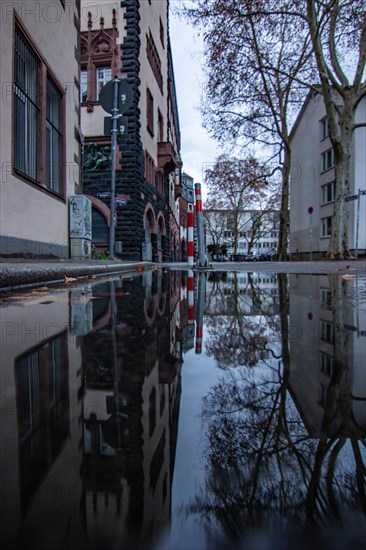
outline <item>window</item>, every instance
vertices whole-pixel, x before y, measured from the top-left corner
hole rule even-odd
[[[320,339],[325,342],[327,342],[333,344],[334,342],[334,326],[332,323],[325,321],[321,320],[320,323]]]
[[[164,29],[163,24],[161,18],[159,19],[160,35],[160,40],[163,47],[164,48],[165,48],[164,41]]]
[[[62,96],[51,80],[47,77],[46,121],[46,183],[48,188],[58,193],[62,192],[62,160],[61,156],[62,152],[61,113]]]
[[[334,156],[333,149],[330,149],[321,154],[322,162],[322,171],[326,171],[334,166]]]
[[[155,172],[155,166],[153,158],[151,157],[147,151],[145,151],[145,180],[153,186],[155,186],[156,181]]]
[[[325,374],[330,377],[332,377],[333,371],[333,358],[329,355],[325,353],[321,352],[320,353],[320,370]]]
[[[163,142],[164,140],[164,128],[163,117],[159,109],[158,110],[158,142]]]
[[[51,78],[47,66],[38,54],[33,49],[21,31],[17,29],[15,34],[14,77],[14,112],[13,145],[14,170],[44,188],[61,195],[63,194],[63,151],[64,143],[63,128],[64,120],[63,110],[64,94],[61,87]],[[40,161],[43,157],[45,161],[45,170],[40,170]]]
[[[99,95],[104,85],[108,82],[112,80],[112,72],[111,67],[98,67],[96,70],[96,99],[99,100]]]
[[[39,84],[40,62],[31,48],[20,33],[16,31],[15,44],[15,71],[14,94],[14,168],[23,174],[36,181],[38,176],[39,128],[40,105],[39,100]]]
[[[321,237],[328,237],[331,235],[332,225],[332,217],[321,218]]]
[[[328,122],[326,118],[324,118],[320,121],[321,127],[321,139],[324,139],[328,137],[329,133]]]
[[[86,69],[82,69],[80,75],[80,102],[86,102],[88,98],[87,90],[88,86],[88,72]]]
[[[148,60],[156,80],[160,89],[163,93],[163,78],[161,68],[161,61],[154,41],[152,35],[151,31],[149,31],[149,35],[146,35],[147,44],[146,47],[146,51]]]
[[[149,89],[147,89],[146,99],[147,101],[147,111],[146,115],[147,119],[147,129],[151,136],[154,136],[154,102],[153,97]]]
[[[321,189],[321,204],[324,204],[332,202],[335,200],[335,182],[333,181],[322,186]]]
[[[330,309],[331,308],[332,300],[332,295],[330,290],[328,289],[320,289],[321,295],[321,304],[322,308],[326,309]]]

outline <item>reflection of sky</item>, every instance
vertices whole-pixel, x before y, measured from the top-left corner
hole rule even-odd
[[[194,350],[190,350],[184,357],[184,361],[182,369],[182,394],[181,398],[177,445],[172,492],[172,521],[170,529],[171,533],[166,535],[164,540],[158,542],[156,548],[181,550],[201,548],[207,548],[207,542],[203,529],[199,524],[199,519],[195,520],[192,516],[186,517],[184,509],[197,495],[205,477],[205,464],[202,458],[204,447],[204,433],[201,416],[202,410],[202,397],[206,395],[219,378],[220,372],[216,367],[216,361],[205,354],[203,344],[203,352],[199,355],[195,354]]]

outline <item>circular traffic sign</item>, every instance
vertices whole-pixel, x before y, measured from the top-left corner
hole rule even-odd
[[[116,80],[117,80],[118,84],[118,98],[117,107],[120,113],[124,112],[132,105],[133,99],[133,90],[131,86],[126,79],[121,80],[115,79],[108,82],[102,89],[100,93],[99,98],[101,104],[104,110],[112,114],[113,109],[114,95],[114,87]]]

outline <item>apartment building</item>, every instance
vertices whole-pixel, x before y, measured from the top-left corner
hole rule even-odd
[[[279,226],[279,217],[277,211],[242,210],[238,214],[237,219],[235,219],[235,213],[231,210],[217,210],[212,209],[204,211],[204,222],[205,226],[206,248],[213,244],[220,256],[220,247],[225,246],[227,251],[227,256],[242,256],[252,252],[258,256],[263,255],[275,254],[278,246]]]
[[[292,154],[291,187],[290,192],[290,238],[292,247],[299,257],[316,259],[324,256],[328,249],[331,231],[335,197],[335,176],[334,155],[329,135],[325,107],[321,94],[311,91],[304,104],[290,135]],[[366,250],[366,195],[362,194],[366,189],[366,128],[359,127],[354,131],[352,149],[350,184],[350,195],[346,198],[349,209],[349,246],[353,254],[358,248],[358,253],[364,254]],[[364,97],[358,105],[355,116],[356,123],[366,122],[366,98]]]
[[[2,62],[0,68],[1,90],[2,95],[0,140],[1,160],[0,205],[0,252],[1,256],[44,257],[69,257],[69,197],[81,192],[80,177],[79,99],[78,95],[80,2],[76,0],[49,2],[45,0],[23,2],[7,1],[1,4],[0,38]]]
[[[81,122],[84,141],[83,183],[85,192],[92,202],[93,222],[93,244],[102,249],[108,248],[108,236],[110,228],[111,160],[111,138],[110,129],[105,127],[105,118],[110,115],[101,107],[99,95],[102,87],[115,77],[125,79],[131,91],[131,101],[123,113],[123,129],[119,136],[116,157],[116,178],[115,253],[124,260],[151,260],[156,261],[180,259],[181,241],[179,222],[179,198],[181,194],[181,168],[179,120],[169,33],[169,2],[164,0],[159,2],[128,0],[121,3],[102,0],[89,12],[90,3],[81,1],[86,14],[81,23]]]

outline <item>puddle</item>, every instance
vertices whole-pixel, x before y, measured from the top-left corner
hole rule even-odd
[[[365,448],[366,422],[366,277],[343,278],[339,275],[311,275],[264,273],[200,273],[158,270],[137,276],[86,281],[68,286],[1,296],[1,534],[4,548],[145,548],[175,550],[227,548],[305,548],[310,544],[330,548],[361,547],[366,539]]]

